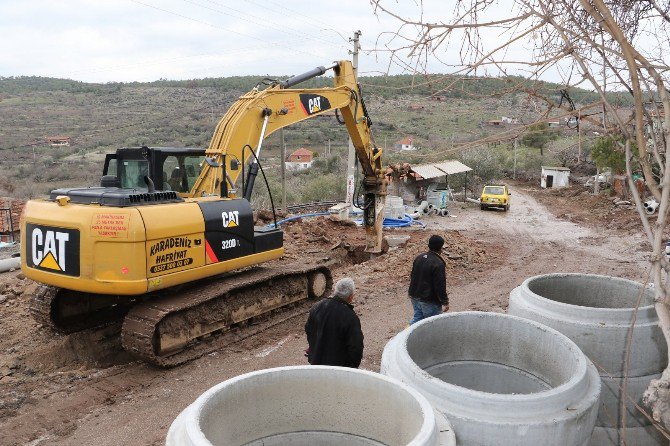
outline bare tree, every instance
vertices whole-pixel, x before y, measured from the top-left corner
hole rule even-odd
[[[621,152],[625,153],[628,181],[642,224],[644,233],[652,247],[650,265],[655,293],[655,306],[668,347],[670,342],[670,265],[664,254],[664,237],[670,209],[670,159],[668,152],[670,121],[670,97],[668,93],[670,65],[670,2],[653,0],[512,0],[505,2],[490,0],[455,0],[452,15],[432,22],[425,19],[427,13],[421,0],[417,4],[415,18],[400,14],[398,3],[391,0],[370,0],[375,12],[394,16],[399,22],[398,30],[380,35],[376,50],[390,52],[392,63],[411,70],[425,70],[430,63],[441,63],[444,70],[463,75],[493,74],[497,75],[518,74],[525,76],[512,90],[523,91],[545,101],[546,107],[539,121],[558,109],[576,118],[590,115],[591,123],[602,126],[602,133],[619,135]],[[596,91],[600,100],[574,109],[565,104],[557,103],[528,84],[528,80],[541,80],[559,75],[566,87],[583,87]],[[670,369],[666,368],[659,380],[654,380],[645,394],[645,400],[651,409],[654,420],[670,428]],[[657,218],[653,222],[644,211],[643,200],[632,182],[632,174],[641,171],[651,195],[659,204]],[[607,91],[625,91],[632,97],[633,107],[629,116],[622,116]],[[593,119],[593,107],[602,108],[601,119]]]

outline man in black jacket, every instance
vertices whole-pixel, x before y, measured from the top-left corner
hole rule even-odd
[[[413,265],[408,293],[413,306],[414,312],[410,325],[422,319],[449,311],[449,302],[446,287],[446,263],[439,254],[444,244],[444,239],[437,235],[431,235],[428,243],[429,251],[421,254],[415,258]]]
[[[343,278],[336,283],[333,295],[315,304],[310,311],[305,327],[309,347],[307,354],[309,363],[313,365],[327,365],[358,368],[362,359],[363,345],[363,336],[359,319],[353,309],[352,303],[355,291],[355,284],[351,278]]]

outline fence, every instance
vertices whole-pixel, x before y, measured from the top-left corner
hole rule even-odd
[[[18,230],[18,228],[14,228],[12,217],[11,208],[0,208],[0,242],[11,242],[15,241],[14,236],[15,230]]]

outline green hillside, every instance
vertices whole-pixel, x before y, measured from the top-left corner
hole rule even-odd
[[[183,81],[160,80],[148,83],[119,83],[97,84],[41,77],[20,77],[0,78],[0,194],[22,197],[42,196],[55,187],[96,184],[99,179],[103,154],[113,152],[117,147],[146,145],[155,146],[202,147],[207,145],[217,122],[237,97],[259,83],[264,76],[243,76],[239,77],[198,79]],[[387,149],[387,161],[420,162],[431,159],[432,153],[442,153],[455,144],[478,139],[498,132],[479,123],[508,116],[530,123],[537,113],[525,94],[513,90],[533,88],[559,102],[561,86],[547,83],[533,84],[521,78],[456,78],[444,75],[416,76],[360,77],[377,144]],[[333,117],[312,119],[290,127],[285,132],[288,152],[304,146],[325,156],[329,146],[331,154],[345,154],[347,132]],[[267,139],[263,156],[270,172],[280,158],[279,138],[276,134]],[[410,154],[393,153],[393,143],[408,135],[423,150]],[[71,147],[55,148],[46,145],[46,137],[58,135],[71,136]],[[593,93],[582,90],[570,90],[573,101],[586,103],[597,99]],[[314,87],[331,85],[328,77],[307,81],[300,87]],[[613,99],[625,105],[627,98],[622,95]],[[294,199],[301,199],[299,190]],[[282,80],[288,76],[274,76]]]

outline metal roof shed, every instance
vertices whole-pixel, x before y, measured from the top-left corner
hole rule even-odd
[[[465,173],[465,186],[464,190],[467,191],[467,172],[472,170],[471,168],[455,160],[450,160],[437,163],[426,164],[411,167],[411,170],[425,179],[430,179],[445,176],[448,185],[448,175],[460,173]],[[466,193],[464,193],[464,202],[466,199]]]

